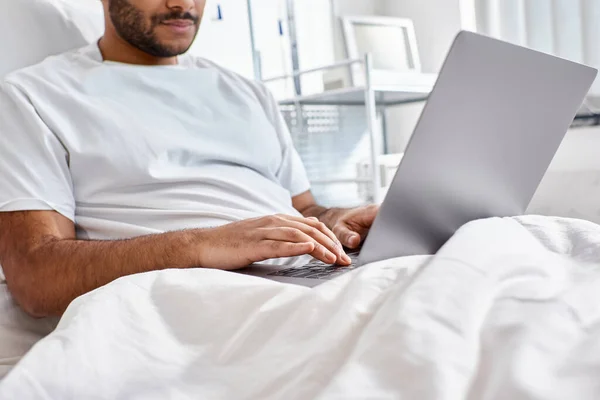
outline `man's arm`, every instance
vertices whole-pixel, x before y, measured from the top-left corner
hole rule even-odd
[[[311,192],[308,191],[292,198],[294,208],[307,218],[312,217],[319,219],[322,222],[332,231],[345,247],[352,249],[358,248],[368,233],[379,210],[379,206],[373,205],[353,209],[333,208],[327,208],[318,205]]]
[[[88,241],[76,240],[74,223],[57,212],[50,211],[0,212],[0,263],[3,268],[11,294],[26,312],[36,317],[61,316],[71,301],[79,296],[127,275],[164,269],[201,267],[233,270],[258,262],[273,258],[290,257],[309,254],[325,262],[332,263],[348,264],[350,260],[343,256],[332,232],[322,227],[317,220],[285,216],[273,216],[243,221],[217,228],[192,230],[153,235],[128,240],[108,241]]]

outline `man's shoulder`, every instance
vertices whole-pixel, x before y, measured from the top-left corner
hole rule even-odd
[[[254,79],[251,79],[222,66],[210,60],[197,56],[187,55],[189,64],[190,62],[193,68],[208,68],[216,70],[223,76],[234,82],[251,90],[262,99],[268,96],[269,92],[265,85],[261,82]]]
[[[38,63],[12,72],[6,75],[2,81],[3,84],[9,84],[17,86],[21,86],[31,82],[50,81],[59,74],[69,74],[75,71],[80,65],[82,60],[88,51],[90,46],[80,48],[56,55],[52,55],[46,58],[42,61]]]
[[[202,69],[205,68],[209,68],[217,70],[222,74],[252,83],[252,81],[233,71],[227,68],[226,68],[215,62],[202,57],[187,54],[186,57],[187,57],[186,62],[193,68],[198,68]]]

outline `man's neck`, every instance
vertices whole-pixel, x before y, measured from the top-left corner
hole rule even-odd
[[[178,57],[173,57],[167,58],[155,57],[140,50],[132,46],[117,35],[112,35],[107,33],[99,40],[98,45],[104,61],[110,61],[128,64],[153,66],[154,65],[178,65]]]

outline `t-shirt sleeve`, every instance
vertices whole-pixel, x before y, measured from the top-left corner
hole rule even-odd
[[[302,194],[310,189],[310,183],[308,179],[305,167],[296,148],[295,147],[291,135],[275,99],[268,89],[263,86],[262,90],[266,99],[266,111],[276,130],[282,145],[282,163],[277,173],[277,177],[282,185],[291,193],[292,197]]]
[[[0,212],[17,211],[54,210],[74,221],[75,205],[72,182],[68,164],[68,153],[59,140],[40,117],[24,92],[11,83],[0,83]]]

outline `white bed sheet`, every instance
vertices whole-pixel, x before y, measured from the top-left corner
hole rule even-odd
[[[0,272],[0,379],[4,377],[12,368],[31,348],[34,344],[54,330],[58,322],[57,318],[37,319],[32,318],[24,313],[13,300],[4,281],[1,269]]]
[[[363,268],[312,290],[225,272],[203,270],[158,272],[125,278],[80,298],[70,307],[56,331],[38,343],[0,385],[0,398],[6,399],[294,399],[600,399],[600,227],[585,221],[537,217],[516,219],[492,219],[468,224],[433,258],[409,258],[384,262]]]

